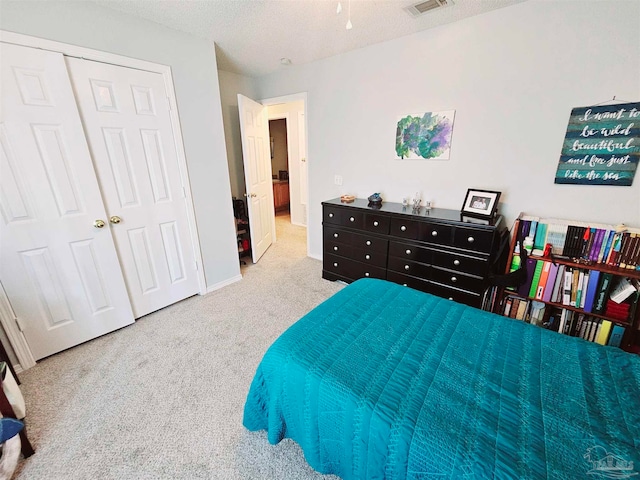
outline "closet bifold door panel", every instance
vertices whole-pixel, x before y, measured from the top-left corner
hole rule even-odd
[[[90,155],[63,55],[43,50],[1,43],[0,48],[1,66],[0,159],[0,279],[34,358],[39,359],[133,323],[133,314],[97,180]]]
[[[190,238],[185,194],[183,190],[169,111],[170,107],[162,75],[155,73],[98,62],[67,57],[66,61],[107,212],[134,314],[137,318],[198,293],[199,289],[195,257]]]

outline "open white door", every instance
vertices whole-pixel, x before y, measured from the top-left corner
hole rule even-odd
[[[91,159],[63,57],[60,53],[2,43],[1,45],[0,180],[0,278],[34,358],[40,359],[132,323],[133,315]]]
[[[267,110],[264,106],[238,93],[238,102],[245,177],[253,264],[258,261],[275,239],[275,214],[273,198],[273,186],[271,174],[270,151]]]

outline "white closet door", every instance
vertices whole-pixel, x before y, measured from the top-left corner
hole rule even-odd
[[[107,219],[64,60],[62,54],[0,43],[1,69],[0,162],[0,280],[5,289],[34,358],[39,359],[132,323],[133,316],[109,227],[95,228],[94,221]]]
[[[107,210],[118,253],[125,278],[135,317],[139,317],[198,293],[197,267],[189,233],[186,198],[182,186],[169,112],[169,104],[162,75],[144,71],[74,58],[66,58],[67,64]]]

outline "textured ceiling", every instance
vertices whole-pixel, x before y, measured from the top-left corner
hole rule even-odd
[[[403,7],[419,2],[408,0],[351,0],[351,21],[354,29],[346,30],[349,0],[342,0],[342,14],[336,14],[337,0],[93,0],[96,4],[138,17],[215,42],[219,69],[256,77],[268,74],[287,67],[280,64],[281,57],[290,58],[293,65],[303,64],[448,23],[520,2],[525,0],[455,0],[453,5],[437,9],[414,19]]]

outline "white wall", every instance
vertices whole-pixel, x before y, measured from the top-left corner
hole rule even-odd
[[[239,93],[257,101],[257,90],[255,79],[229,72],[219,70],[218,73],[226,144],[227,156],[232,195],[241,199],[246,191],[242,151],[237,95]]]
[[[312,256],[322,256],[321,202],[347,192],[363,197],[379,191],[385,199],[398,202],[417,191],[440,207],[460,209],[468,187],[503,191],[501,210],[510,224],[520,211],[543,216],[640,226],[640,171],[632,187],[554,185],[554,177],[571,109],[613,98],[640,101],[640,3],[620,1],[549,2],[532,0],[465,20],[306,65],[258,79],[261,99],[307,91],[309,182],[309,250]],[[450,161],[394,161],[395,124],[399,116],[410,113],[456,109]],[[342,188],[333,184],[334,173],[344,176]]]
[[[2,0],[0,23],[1,29],[127,56],[170,66],[172,70],[195,208],[207,286],[211,289],[238,277],[240,273],[235,236],[220,98],[214,45],[186,34],[102,8],[88,2],[55,1],[35,2],[17,2]]]
[[[300,100],[290,102],[277,104],[268,106],[268,112],[269,118],[287,118],[288,155],[289,154],[288,162],[290,197],[290,212],[291,222],[297,225],[306,226],[306,205],[303,203],[301,185],[301,170],[300,159],[304,155],[300,153],[298,114],[304,112],[304,101]]]

